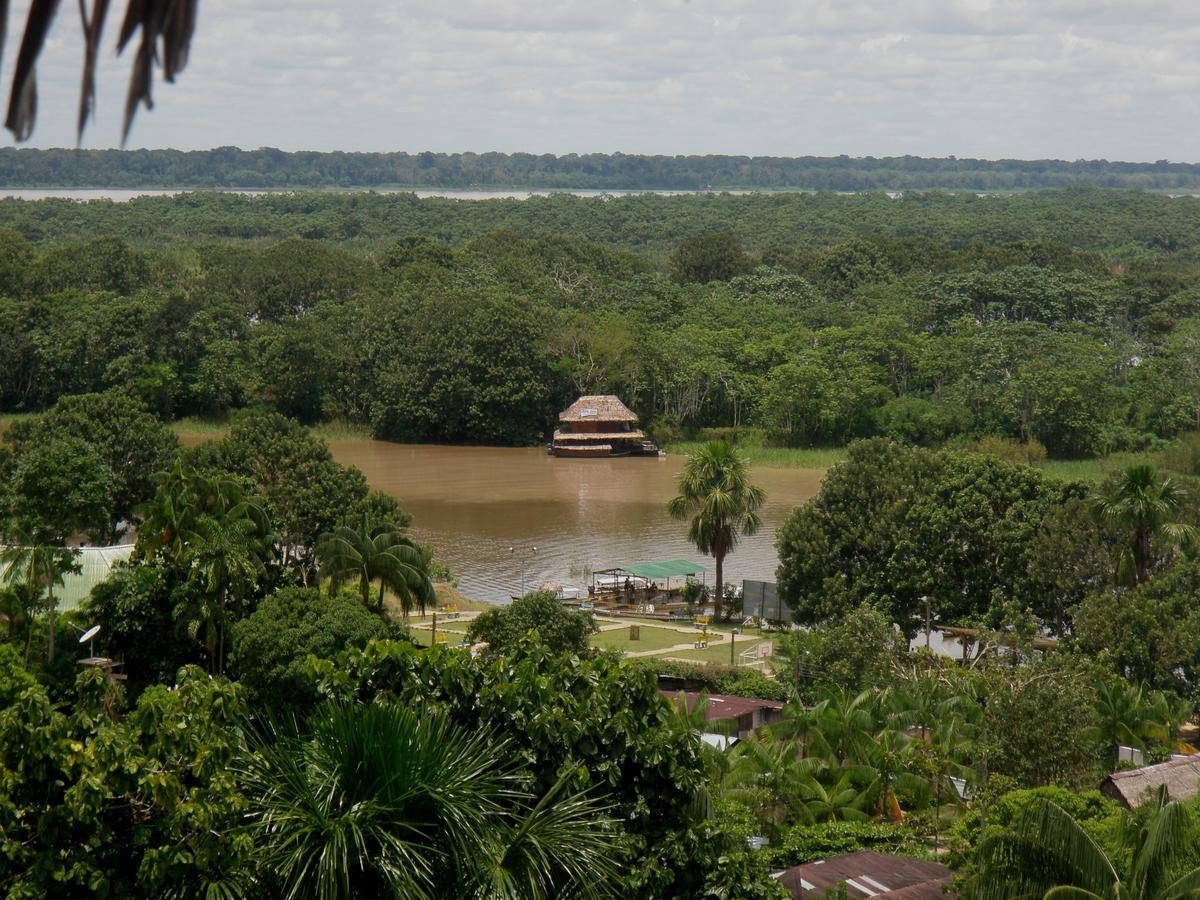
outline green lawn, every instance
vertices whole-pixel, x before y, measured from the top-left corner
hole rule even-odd
[[[669,628],[652,626],[639,623],[641,639],[634,641],[629,640],[629,631],[627,627],[598,633],[591,638],[592,646],[604,649],[614,649],[629,652],[660,650],[683,643],[689,643],[695,641],[696,635]]]
[[[452,645],[458,645],[466,633],[466,628],[461,624],[457,627],[443,627],[440,621],[437,630],[439,635],[445,635],[447,644]],[[428,647],[432,642],[432,629],[428,627],[410,627],[409,630],[413,640],[417,645]]]
[[[1154,453],[1121,453],[1095,459],[1073,460],[1048,460],[1039,467],[1048,475],[1066,480],[1101,481],[1114,471],[1118,471],[1134,463],[1150,463],[1162,467],[1162,454]]]
[[[689,649],[665,654],[673,658],[678,658],[696,662],[717,663],[728,665],[730,661],[730,646],[728,640],[724,640],[718,643],[711,644],[707,649],[701,650]],[[740,634],[734,645],[734,657],[737,665],[744,664],[739,655],[743,652],[763,640],[758,638],[744,638]]]

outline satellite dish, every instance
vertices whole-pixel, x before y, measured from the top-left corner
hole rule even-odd
[[[79,639],[79,643],[84,643],[92,639],[102,630],[100,625],[93,626],[82,634]]]

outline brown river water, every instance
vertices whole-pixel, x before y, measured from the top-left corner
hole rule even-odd
[[[458,579],[461,591],[477,599],[504,601],[521,590],[520,559],[525,559],[525,587],[529,591],[548,581],[586,588],[591,571],[653,560],[683,558],[702,563],[713,579],[712,559],[700,556],[686,541],[686,524],[673,521],[665,511],[685,457],[593,459],[556,459],[539,448],[503,448],[396,444],[365,439],[332,439],[328,443],[337,461],[361,468],[372,486],[394,495],[413,516],[412,536],[433,546]],[[767,492],[762,531],[744,541],[726,558],[725,575],[727,582],[745,578],[773,580],[778,559],[774,546],[775,531],[794,507],[817,493],[823,469],[752,467],[752,479]]]

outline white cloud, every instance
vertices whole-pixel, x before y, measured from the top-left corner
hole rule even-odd
[[[1190,4],[1175,0],[915,0],[902,4],[868,0],[443,0],[203,0],[190,66],[176,85],[156,85],[156,110],[139,115],[130,146],[277,146],[287,149],[605,151],[683,153],[1016,156],[1195,160],[1200,127],[1200,25]],[[72,145],[81,47],[74,4],[64,4],[40,69],[40,119],[33,145]],[[100,67],[99,119],[86,134],[85,146],[115,145],[130,59],[114,59],[115,14]],[[16,4],[2,71],[9,78],[27,2]]]

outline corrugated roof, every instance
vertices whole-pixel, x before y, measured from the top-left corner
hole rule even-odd
[[[797,898],[825,898],[827,889],[837,889],[840,884],[846,884],[846,895],[853,900],[868,897],[904,898],[908,900],[940,900],[957,895],[942,892],[942,886],[950,882],[951,874],[948,868],[938,863],[870,851],[860,851],[827,860],[803,864],[784,871],[779,877],[779,882]]]
[[[1102,786],[1102,792],[1132,808],[1138,806],[1160,787],[1165,786],[1172,800],[1185,800],[1196,796],[1200,791],[1200,753],[1180,759],[1176,759],[1150,766],[1110,774]]]
[[[616,395],[587,395],[581,397],[559,415],[559,419],[564,422],[587,421],[614,422],[637,422],[638,418]]]
[[[705,721],[710,721],[740,717],[761,709],[768,710],[781,710],[784,706],[783,702],[731,695],[715,694],[704,694],[696,692],[660,690],[664,696],[677,701],[682,693],[688,713],[692,711],[701,696],[706,697],[708,702],[705,713]]]

